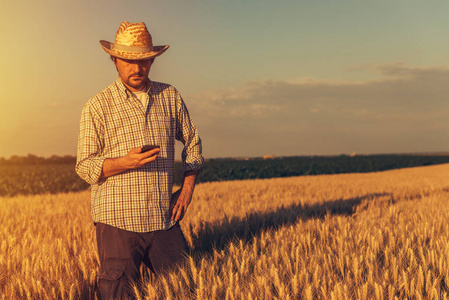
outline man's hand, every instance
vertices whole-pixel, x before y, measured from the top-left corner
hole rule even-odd
[[[142,147],[137,147],[130,150],[125,156],[117,158],[109,158],[104,160],[102,173],[101,176],[102,178],[106,178],[110,176],[118,174],[130,169],[134,169],[142,166],[148,163],[155,161],[160,151],[160,148],[156,148],[142,153]]]
[[[142,151],[144,147],[138,147],[130,150],[124,158],[124,165],[125,163],[127,169],[132,169],[140,167],[148,163],[155,161],[160,151],[160,148],[155,148],[146,152],[142,152]]]
[[[177,222],[183,219],[184,216],[190,203],[192,198],[195,185],[196,178],[198,173],[197,171],[186,172],[184,179],[183,186],[177,191],[172,195],[172,200],[171,200],[169,212],[170,212],[171,220]]]

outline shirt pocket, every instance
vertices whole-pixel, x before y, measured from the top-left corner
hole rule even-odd
[[[161,150],[160,155],[166,156],[167,152],[172,147],[174,147],[175,126],[174,118],[170,116],[164,115],[158,115],[149,119],[148,124],[148,140],[154,145],[160,146]]]

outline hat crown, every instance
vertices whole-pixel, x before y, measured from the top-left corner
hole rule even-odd
[[[151,35],[147,29],[145,24],[143,22],[135,23],[131,23],[126,21],[122,22],[116,34],[115,41],[114,43],[120,45],[134,47],[152,47],[153,45],[152,39]]]
[[[168,45],[153,46],[153,43],[151,35],[147,29],[146,25],[142,22],[138,23],[122,22],[117,31],[114,44],[104,40],[100,40],[101,46],[105,52],[114,57],[131,60],[142,60],[157,57],[164,53],[169,47]]]

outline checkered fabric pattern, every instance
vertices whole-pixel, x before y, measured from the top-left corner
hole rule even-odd
[[[92,214],[94,222],[101,222],[125,230],[137,232],[147,232],[167,229],[174,225],[169,216],[169,205],[172,193],[174,168],[174,151],[175,139],[180,140],[184,145],[182,156],[184,172],[191,170],[201,170],[203,165],[202,146],[197,130],[179,93],[175,88],[167,84],[152,81],[148,82],[148,106],[144,107],[140,101],[127,89],[120,79],[89,100],[82,112],[78,142],[76,170],[80,177],[91,185]],[[130,149],[145,145],[159,145],[161,150],[156,160],[139,168],[131,170],[106,178],[100,178],[103,162],[107,158],[114,158],[126,155]]]

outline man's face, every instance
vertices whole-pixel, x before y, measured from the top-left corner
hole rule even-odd
[[[152,61],[151,59],[141,60],[127,60],[114,57],[113,60],[115,64],[120,77],[123,82],[127,87],[129,89],[134,92],[142,90],[145,86],[151,67]]]

